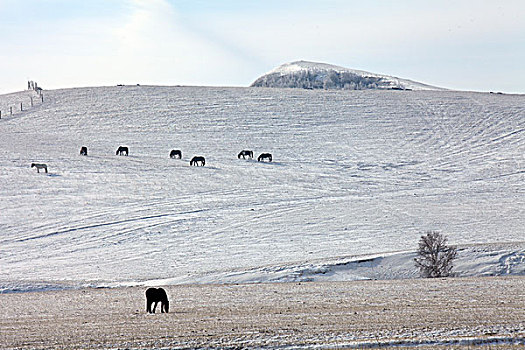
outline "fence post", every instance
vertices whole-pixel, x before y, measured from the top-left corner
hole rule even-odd
[[[2,113],[0,109],[0,118],[1,120]]]
[[[30,97],[31,103],[31,107],[33,107],[33,97],[32,96]]]
[[[21,101],[20,106],[20,110],[23,111],[23,104]]]
[[[10,115],[12,116],[13,115],[12,106],[10,108]]]
[[[44,97],[42,92],[40,92],[41,100],[43,104],[44,101]]]

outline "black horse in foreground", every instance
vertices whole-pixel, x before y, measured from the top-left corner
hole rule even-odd
[[[246,157],[253,159],[253,151],[249,150],[243,150],[238,154],[238,158],[239,160],[242,156],[243,159],[246,159]]]
[[[123,155],[128,156],[129,152],[129,151],[128,147],[123,146],[119,146],[119,147],[116,152],[116,155]]]
[[[145,293],[146,297],[146,308],[148,313],[154,313],[158,303],[161,302],[161,313],[169,313],[169,303],[167,295],[163,288],[148,288]],[[150,307],[155,303],[153,308]]]
[[[260,161],[264,161],[265,159],[269,161],[270,162],[272,162],[272,155],[269,153],[263,153],[259,155],[258,159],[259,163]]]
[[[190,162],[190,166],[199,166],[199,162],[201,166],[204,166],[205,164],[205,158],[201,156],[196,156],[192,158]]]
[[[80,155],[87,156],[87,147],[83,146],[82,146],[80,150]]]
[[[169,157],[173,159],[177,158],[180,159],[182,158],[182,152],[179,150],[171,150]]]

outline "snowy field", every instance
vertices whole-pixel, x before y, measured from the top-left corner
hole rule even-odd
[[[412,277],[417,275],[411,260],[422,232],[435,229],[447,235],[451,244],[460,245],[457,275],[525,274],[525,96],[443,91],[317,91],[289,89],[131,86],[44,91],[43,105],[30,91],[0,96],[0,291],[25,290],[87,286],[212,282],[335,280]],[[273,163],[236,159],[241,149],[273,153]],[[29,96],[34,96],[36,105],[8,116],[8,106],[29,105]],[[189,159],[195,155],[206,156],[206,167],[189,167]],[[48,164],[49,174],[38,173],[29,166],[34,162]],[[130,147],[129,157],[114,155],[119,144]],[[168,158],[171,149],[182,149],[182,160]],[[80,146],[88,146],[89,157],[79,156]]]

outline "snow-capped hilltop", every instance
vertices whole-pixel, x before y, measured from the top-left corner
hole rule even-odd
[[[346,68],[330,64],[304,61],[298,61],[284,64],[274,69],[268,73],[258,78],[250,87],[302,88],[309,89],[342,89],[353,90],[376,89],[399,90],[445,90],[445,89],[409,80],[391,76]]]

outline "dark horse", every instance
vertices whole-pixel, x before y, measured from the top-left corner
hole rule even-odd
[[[31,166],[31,168],[35,167],[36,168],[38,173],[39,173],[40,168],[41,169],[45,170],[45,173],[48,173],[48,169],[46,164],[32,163]]]
[[[181,159],[182,157],[182,152],[179,150],[172,150],[170,153],[170,158],[176,158]]]
[[[258,160],[259,162],[264,160],[266,159],[270,162],[272,162],[272,155],[269,153],[263,153],[259,155]]]
[[[129,151],[128,147],[123,146],[119,146],[119,147],[116,152],[116,155],[123,155],[128,156],[129,152]]]
[[[195,156],[191,159],[190,164],[190,166],[199,166],[199,162],[203,167],[205,164],[205,158],[201,156]]]
[[[243,150],[238,154],[238,158],[239,160],[242,156],[243,159],[246,159],[246,157],[252,158],[253,160],[253,151],[249,150]]]
[[[161,313],[169,313],[169,303],[167,295],[163,288],[148,288],[145,293],[146,297],[146,308],[148,313],[154,313],[157,306],[158,302],[161,302]],[[150,307],[155,303],[153,308]]]
[[[80,155],[87,156],[87,147],[83,146],[82,146],[80,150]]]

